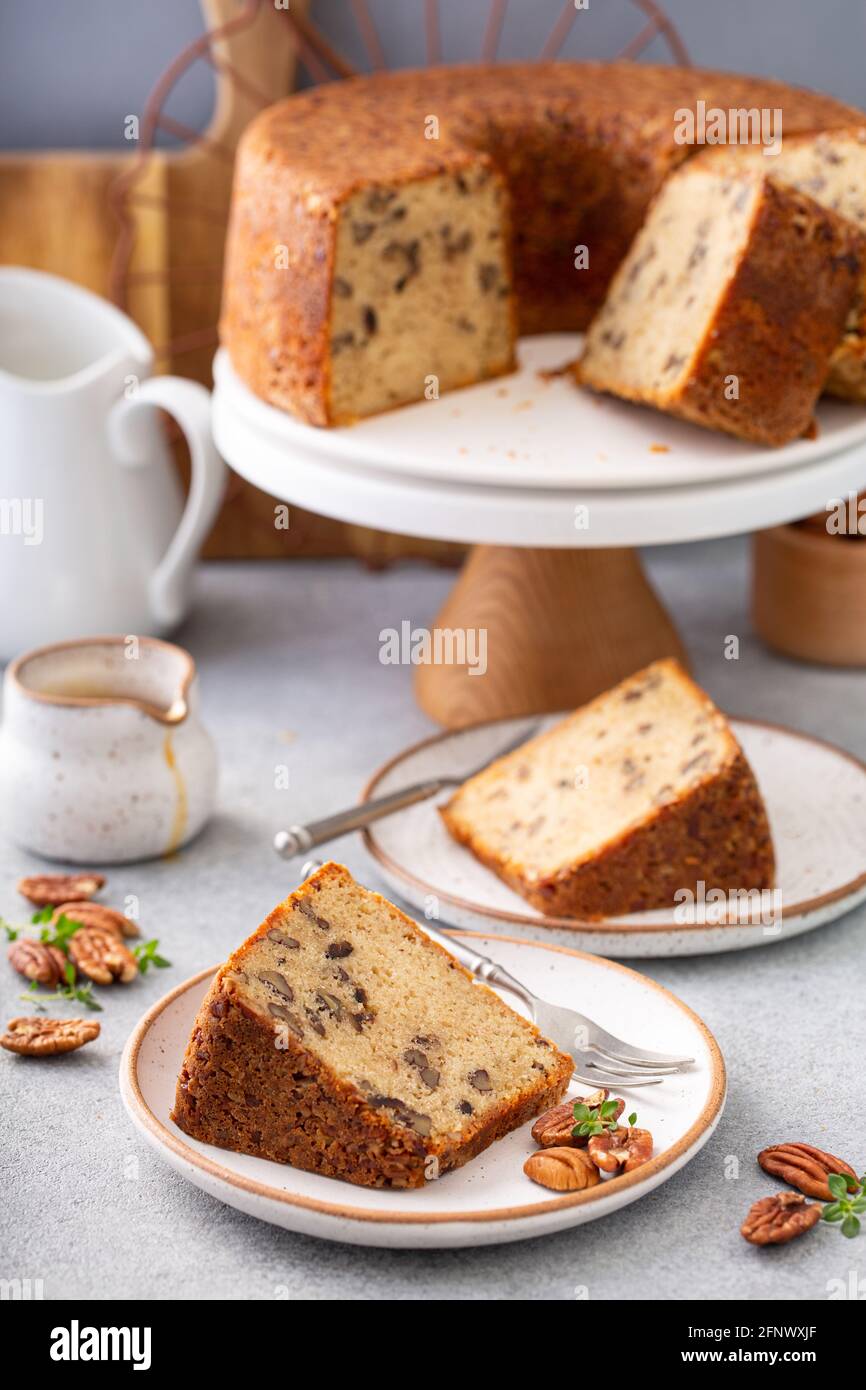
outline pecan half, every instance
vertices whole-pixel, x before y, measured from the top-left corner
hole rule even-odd
[[[746,1240],[756,1245],[781,1244],[805,1233],[821,1219],[822,1209],[819,1205],[806,1203],[803,1194],[784,1192],[766,1197],[753,1204],[741,1228],[741,1233]]]
[[[808,1196],[828,1201],[834,1200],[827,1181],[829,1175],[836,1173],[852,1178],[854,1185],[859,1181],[853,1169],[842,1160],[811,1145],[795,1143],[786,1143],[768,1147],[758,1154],[758,1162],[765,1172],[781,1179]]]
[[[614,1131],[591,1136],[588,1141],[587,1152],[592,1161],[601,1169],[608,1172],[629,1172],[648,1162],[653,1153],[653,1137],[649,1131],[633,1127],[619,1127]]]
[[[26,1056],[50,1056],[75,1050],[96,1038],[100,1032],[99,1022],[81,1019],[59,1019],[36,1016],[16,1018],[9,1023],[7,1032],[0,1037],[0,1045],[7,1050]]]
[[[585,1152],[576,1148],[558,1147],[538,1150],[524,1162],[524,1173],[538,1184],[556,1191],[577,1191],[596,1186],[600,1181],[600,1174]]]
[[[139,973],[136,959],[114,932],[95,927],[86,926],[81,928],[69,939],[69,953],[79,970],[97,984],[108,985],[117,980],[127,984]]]
[[[120,939],[140,936],[140,929],[136,923],[117,910],[100,903],[88,902],[79,902],[71,900],[57,906],[52,916],[51,923],[55,923],[63,916],[84,926],[92,926],[113,932]]]
[[[572,1132],[575,1127],[574,1104],[581,1103],[594,1108],[609,1098],[608,1089],[602,1089],[585,1097],[576,1097],[551,1109],[540,1116],[532,1126],[531,1137],[543,1148],[558,1146],[585,1148],[588,1142],[585,1137],[573,1136]],[[617,1097],[617,1111],[610,1117],[617,1121],[625,1108],[625,1101]]]
[[[90,899],[105,883],[105,877],[97,873],[68,875],[37,875],[21,878],[17,886],[19,892],[37,907],[54,906],[60,903],[78,902]]]
[[[67,958],[58,947],[23,937],[9,945],[7,954],[10,962],[17,971],[28,979],[49,988],[66,983]]]

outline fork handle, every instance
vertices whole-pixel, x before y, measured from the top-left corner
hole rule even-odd
[[[351,831],[365,827],[377,820],[431,797],[446,786],[454,785],[448,778],[436,778],[420,782],[306,825],[295,825],[277,832],[274,838],[274,848],[283,858],[290,859]]]
[[[490,958],[476,951],[464,943],[459,936],[447,935],[425,921],[417,923],[423,931],[452,955],[456,957],[474,977],[486,983],[500,986],[518,995],[532,1011],[534,1019],[534,997],[528,989],[499,964]]]

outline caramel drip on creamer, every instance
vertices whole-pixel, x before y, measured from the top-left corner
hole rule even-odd
[[[167,845],[164,852],[165,856],[173,854],[181,844],[188,819],[188,800],[185,782],[175,756],[172,740],[172,731],[168,731],[165,736],[164,745],[164,755],[166,763],[174,779],[177,796],[174,818]]]

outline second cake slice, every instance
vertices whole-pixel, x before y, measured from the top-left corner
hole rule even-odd
[[[773,886],[774,854],[766,812],[753,773],[723,715],[672,659],[651,665],[467,781],[441,811],[449,832],[539,910],[552,915],[596,918],[673,905],[677,890],[718,889],[725,891],[765,889]]]
[[[749,159],[739,170],[727,151],[709,151],[691,160],[664,184],[588,332],[584,353],[575,370],[579,381],[592,388],[652,406],[694,422],[767,445],[782,445],[806,432],[857,291],[866,244],[855,226],[798,190],[777,185]]]

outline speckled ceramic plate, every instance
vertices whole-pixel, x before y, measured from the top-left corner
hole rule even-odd
[[[498,937],[478,937],[475,943],[536,992],[563,1006],[592,1000],[591,1014],[598,1023],[648,1048],[695,1057],[695,1065],[686,1072],[639,1091],[623,1092],[655,1139],[655,1154],[646,1166],[581,1193],[554,1194],[530,1181],[521,1171],[526,1157],[536,1149],[528,1124],[497,1142],[472,1162],[417,1191],[406,1192],[365,1189],[275,1163],[202,1144],[186,1136],[169,1120],[177,1074],[196,1013],[214,972],[211,968],[175,988],[148,1011],[130,1036],[121,1061],[120,1084],[124,1103],[138,1131],[178,1173],[221,1201],[288,1230],[353,1244],[392,1247],[454,1247],[496,1244],[548,1234],[611,1214],[668,1180],[704,1146],[720,1119],[725,1097],[725,1068],[718,1046],[703,1022],[669,991],[625,967],[565,948]]]
[[[777,856],[779,899],[727,910],[727,920],[699,920],[694,911],[670,908],[591,923],[545,916],[532,908],[447,834],[433,801],[424,802],[374,825],[365,834],[366,844],[392,890],[421,912],[456,927],[505,932],[516,927],[536,937],[549,927],[570,932],[578,946],[605,956],[633,957],[702,954],[776,943],[827,923],[866,899],[866,766],[847,753],[821,741],[777,726],[737,719],[731,724],[756,774],[768,810]],[[406,750],[374,774],[363,794],[365,799],[447,772],[462,776],[491,757],[528,721],[509,719],[441,735]]]

